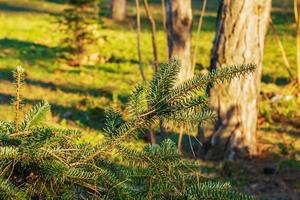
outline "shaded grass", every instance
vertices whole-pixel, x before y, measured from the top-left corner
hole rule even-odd
[[[50,99],[52,104],[73,105],[79,104],[87,98],[92,102],[92,106],[105,107],[111,105],[115,102],[124,104],[131,90],[141,79],[138,70],[138,62],[136,48],[135,18],[134,3],[129,1],[127,23],[121,24],[116,24],[106,17],[103,21],[103,27],[99,32],[101,39],[99,46],[94,48],[106,59],[105,63],[92,66],[84,66],[76,68],[71,68],[63,61],[58,56],[63,50],[59,42],[62,38],[55,23],[55,18],[50,12],[60,12],[64,7],[63,3],[54,1],[0,0],[0,9],[5,10],[0,16],[1,23],[0,28],[0,76],[2,80],[9,80],[11,76],[9,72],[15,65],[23,65],[27,71],[28,85],[25,90],[28,96],[33,99],[38,96]],[[274,43],[274,32],[269,31],[266,44],[263,74],[263,83],[262,91],[269,92],[265,85],[278,85],[278,89],[289,82],[288,74],[283,66],[281,55],[276,43]],[[291,3],[282,4],[274,0],[273,19],[277,32],[281,37],[294,73],[295,73],[295,36]],[[197,59],[197,66],[198,72],[209,65],[209,56],[214,34],[217,6],[217,1],[210,1],[208,7],[199,41],[195,41],[195,36],[193,43],[200,43]],[[150,28],[142,8],[143,25],[142,30],[142,49],[143,61],[147,76],[150,77],[152,72],[151,68],[152,56]],[[160,1],[151,4],[152,11],[158,24],[158,31],[157,36],[159,61],[164,63],[167,59],[167,43],[162,27]],[[199,16],[201,5],[195,0],[193,4],[195,23]],[[109,12],[108,2],[103,2],[101,11],[102,15]],[[84,109],[88,110],[90,105],[83,105]],[[36,91],[26,91],[33,87]],[[61,100],[57,99],[58,92]],[[194,25],[194,36],[196,27]]]
[[[107,18],[103,19],[102,27],[99,31],[100,44],[94,48],[104,57],[106,62],[100,64],[75,68],[69,67],[58,55],[65,49],[59,45],[62,37],[58,30],[53,13],[59,14],[65,6],[62,1],[14,0],[0,0],[0,9],[4,11],[0,16],[0,75],[1,81],[0,94],[12,94],[13,88],[8,85],[11,75],[10,71],[17,65],[25,67],[27,74],[27,85],[23,91],[27,99],[47,99],[53,106],[53,112],[57,114],[59,121],[68,120],[66,123],[75,124],[77,116],[82,127],[97,129],[102,126],[101,115],[92,119],[92,123],[86,123],[85,114],[76,111],[79,107],[82,112],[88,111],[92,116],[96,109],[105,109],[109,106],[119,104],[121,109],[127,101],[130,91],[141,79],[138,69],[138,62],[136,49],[135,16],[134,1],[129,1],[127,22],[123,24],[116,24]],[[280,93],[282,87],[289,83],[289,77],[284,67],[279,49],[274,40],[274,32],[270,31],[266,40],[262,92],[270,92],[270,87],[274,93]],[[277,32],[281,38],[294,73],[296,72],[295,37],[295,29],[291,3],[274,0],[273,16],[272,16]],[[196,42],[196,37],[193,38],[193,44],[200,43],[197,59],[197,72],[208,67],[210,50],[214,36],[217,6],[217,0],[208,2],[208,10],[204,19],[203,30],[200,34],[200,40]],[[151,77],[152,71],[151,67],[152,59],[150,27],[146,19],[144,11],[142,8],[142,48],[143,62],[147,77]],[[164,63],[167,59],[167,45],[165,34],[162,30],[161,12],[160,1],[155,1],[150,5],[158,26],[157,34],[159,61]],[[193,4],[194,18],[194,28],[193,32],[195,37],[196,23],[199,17],[201,5],[195,0]],[[101,12],[102,17],[109,13],[109,2],[103,2]],[[7,98],[3,97],[2,102],[6,102]],[[69,112],[76,113],[70,116]]]
[[[19,13],[44,14],[58,15],[63,9],[64,8],[62,5],[58,6],[55,1],[50,1],[47,3],[42,1],[36,0],[21,0],[23,1],[17,0],[8,0],[10,1],[4,0],[0,0],[0,11],[2,12],[15,13]]]

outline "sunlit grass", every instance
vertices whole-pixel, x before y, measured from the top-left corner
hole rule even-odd
[[[92,49],[103,57],[103,62],[95,65],[76,67],[70,67],[59,56],[61,50],[60,41],[62,37],[55,22],[63,8],[63,4],[50,3],[46,1],[14,0],[0,0],[0,23],[0,98],[5,100],[1,106],[1,117],[11,118],[13,114],[9,108],[10,102],[6,100],[13,95],[13,86],[10,82],[11,78],[11,71],[16,65],[21,65],[26,69],[27,83],[23,92],[26,102],[30,104],[36,101],[47,100],[52,106],[53,120],[64,125],[77,127],[87,130],[99,131],[103,124],[103,111],[109,107],[119,103],[122,110],[133,87],[142,80],[138,70],[138,61],[136,49],[136,40],[134,12],[134,6],[130,2],[128,21],[125,25],[115,24],[109,19],[103,19],[102,27],[99,31],[99,44]],[[288,74],[283,65],[284,65],[278,46],[275,40],[273,31],[269,31],[265,46],[262,92],[281,94],[282,89],[289,80]],[[281,5],[275,2],[273,18],[277,32],[281,38],[294,74],[296,69],[295,38],[292,9],[290,4]],[[202,69],[208,67],[210,59],[210,52],[214,35],[216,4],[212,2],[204,19],[203,30],[200,34],[200,40],[196,41],[195,31],[200,7],[199,3],[194,5],[195,19],[193,37],[193,44],[199,43],[199,53],[197,57],[197,73]],[[151,39],[149,25],[143,14],[142,53],[144,67],[148,80],[152,73],[151,64],[152,60]],[[158,23],[157,41],[158,45],[159,61],[164,63],[167,59],[167,42],[161,25],[160,4],[157,4],[152,8]],[[102,11],[104,16],[108,11],[106,5]],[[297,114],[297,106],[289,108]],[[284,103],[280,109],[286,109]]]

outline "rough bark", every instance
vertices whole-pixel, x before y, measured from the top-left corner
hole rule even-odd
[[[169,59],[173,58],[178,59],[181,64],[181,68],[178,77],[178,83],[182,82],[192,77],[193,73],[192,66],[191,54],[192,16],[192,9],[191,0],[166,0],[166,14],[167,18],[166,24],[168,40],[168,53]],[[178,147],[181,151],[181,145],[184,132],[183,125],[179,134]]]
[[[249,76],[235,79],[228,84],[215,86],[210,89],[211,100],[211,104],[218,114],[218,120],[210,140],[206,157],[210,159],[233,159],[237,157],[251,156],[256,154],[256,129],[258,109],[257,107],[258,101],[257,101],[260,88],[264,43],[270,15],[271,5],[271,0],[222,0],[220,6],[218,16],[217,30],[212,51],[211,62],[211,69],[220,68],[227,65],[236,65],[249,63],[253,63],[257,65],[257,69],[254,74]]]
[[[124,21],[126,18],[126,0],[112,0],[111,3],[111,11],[112,19],[113,19],[117,21]]]
[[[191,0],[167,0],[166,3],[167,22],[168,42],[168,52],[169,58],[175,58],[180,61],[182,66],[179,75],[179,81],[184,81],[192,76],[191,50],[191,41],[192,19],[192,15]]]

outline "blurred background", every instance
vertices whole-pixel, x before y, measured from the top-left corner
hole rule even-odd
[[[101,132],[104,122],[104,112],[109,106],[124,111],[131,90],[144,79],[141,75],[141,65],[147,81],[151,78],[156,64],[153,58],[152,37],[151,33],[152,27],[142,1],[140,5],[141,34],[140,39],[140,58],[137,49],[136,1],[127,0],[124,14],[118,13],[113,14],[112,2],[108,0],[103,0],[85,8],[84,5],[75,5],[63,0],[0,0],[0,119],[14,119],[11,105],[14,89],[12,71],[16,66],[20,65],[26,69],[26,83],[22,92],[24,100],[24,110],[29,109],[36,101],[47,100],[52,106],[50,120],[61,125],[85,130],[82,139],[97,143],[102,137]],[[272,199],[300,199],[300,117],[299,90],[297,86],[297,25],[295,18],[294,2],[290,0],[273,0],[271,16],[272,22],[269,27],[265,42],[259,106],[257,140],[258,156],[254,158],[228,165],[226,161],[218,162],[198,160],[204,167],[203,175],[210,177],[219,177],[232,182],[243,191],[249,192],[263,198]],[[210,55],[215,35],[219,0],[208,0],[205,12],[201,11],[204,1],[192,0],[193,23],[192,36],[192,47],[198,49],[194,60],[195,64],[195,74],[207,73],[210,65]],[[149,0],[148,5],[156,27],[157,62],[163,63],[168,61],[168,48],[162,4],[161,0]],[[191,146],[197,146],[197,142],[194,138],[191,145],[188,141],[188,137],[184,136],[183,142],[186,158],[192,158]],[[204,15],[201,30],[197,32],[198,22],[202,12]],[[151,139],[145,138],[132,145],[142,146]],[[178,141],[178,133],[172,131],[168,137]],[[82,26],[88,31],[76,32],[72,30]],[[86,43],[84,49],[78,48],[78,42]],[[75,42],[72,34],[79,36]],[[86,34],[92,32],[91,38]],[[122,1],[116,2],[121,5]]]

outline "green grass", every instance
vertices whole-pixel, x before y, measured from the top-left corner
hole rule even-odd
[[[135,31],[134,4],[130,1],[127,23],[121,24],[115,24],[109,18],[104,17],[102,27],[99,31],[100,37],[99,45],[94,46],[95,53],[99,52],[106,62],[100,64],[77,67],[70,67],[58,56],[63,50],[59,42],[62,38],[55,23],[56,19],[61,13],[65,5],[56,1],[26,0],[0,0],[0,95],[1,107],[0,118],[12,118],[13,114],[10,109],[10,99],[14,91],[11,82],[11,72],[16,65],[21,65],[26,69],[27,81],[23,92],[25,101],[30,104],[43,99],[48,101],[52,105],[53,121],[61,123],[65,125],[79,127],[86,130],[99,131],[103,124],[104,111],[107,107],[118,105],[122,110],[133,87],[142,80],[138,70],[138,61],[136,49],[136,35]],[[285,84],[289,81],[288,74],[283,66],[283,61],[277,44],[274,38],[274,32],[270,30],[266,40],[265,49],[262,91],[269,93],[280,93]],[[292,5],[278,0],[274,2],[273,18],[276,29],[282,40],[294,74],[296,74],[295,62],[296,58],[295,51],[295,27],[293,20]],[[200,40],[196,41],[195,31],[201,5],[197,3],[193,4],[195,18],[193,44],[199,43],[199,54],[197,58],[197,71],[208,66],[210,59],[209,55],[213,40],[217,6],[216,1],[210,1],[206,15],[204,19],[203,30],[200,34]],[[148,78],[152,75],[151,65],[152,57],[150,28],[143,10],[142,17],[143,22],[142,45],[142,51],[144,68]],[[166,61],[167,51],[165,34],[162,29],[161,12],[159,1],[151,6],[158,25],[158,31],[157,35],[159,59],[160,63]],[[109,12],[109,7],[107,1],[101,10],[101,16],[107,16]]]

